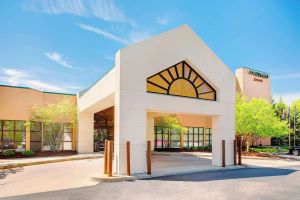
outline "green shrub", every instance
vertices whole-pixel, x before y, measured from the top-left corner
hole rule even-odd
[[[205,146],[204,149],[206,151],[212,151],[212,147],[210,146]]]
[[[190,150],[195,151],[197,150],[197,147],[190,147]]]
[[[30,150],[26,150],[26,151],[21,152],[22,155],[26,157],[29,157],[34,155],[34,151]]]
[[[204,149],[204,147],[202,146],[198,146],[197,149],[199,151],[203,151]]]
[[[276,148],[270,147],[251,147],[250,150],[251,152],[258,153],[276,153],[278,150]]]
[[[3,151],[3,156],[6,157],[11,157],[15,156],[15,151],[13,150],[7,150]]]

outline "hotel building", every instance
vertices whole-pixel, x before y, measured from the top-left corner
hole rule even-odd
[[[132,173],[142,173],[146,171],[146,142],[151,140],[152,150],[161,150],[207,146],[212,146],[212,165],[221,166],[221,142],[225,139],[226,153],[226,165],[233,165],[233,142],[235,138],[235,115],[234,108],[236,91],[242,92],[250,98],[255,97],[262,97],[270,100],[270,84],[269,75],[247,68],[237,69],[235,75],[215,54],[188,26],[185,25],[146,40],[121,49],[115,54],[115,66],[92,86],[77,94],[63,94],[39,91],[26,87],[0,86],[0,147],[8,147],[38,151],[48,150],[43,143],[42,135],[37,133],[35,122],[31,122],[31,127],[25,127],[25,122],[29,120],[30,110],[34,105],[46,105],[50,103],[56,103],[67,97],[78,109],[78,126],[72,128],[67,126],[62,141],[62,150],[76,151],[80,153],[87,153],[102,150],[104,139],[114,140],[114,168],[116,173],[124,174],[126,169],[125,146],[127,141],[131,141]],[[155,127],[155,117],[175,113],[183,126],[187,127],[187,133],[173,132],[169,134],[167,130],[160,130]]]

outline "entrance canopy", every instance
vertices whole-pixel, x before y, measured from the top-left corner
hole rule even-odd
[[[233,165],[234,116],[235,82],[235,76],[226,66],[192,30],[186,25],[125,48],[119,50],[115,57],[115,67],[94,85],[78,97],[79,115],[78,140],[78,152],[93,152],[93,134],[94,114],[109,107],[114,106],[114,143],[115,171],[120,174],[124,174],[126,170],[125,145],[128,140],[131,144],[131,160],[132,173],[142,173],[146,171],[146,159],[145,155],[148,130],[154,130],[154,118],[146,113],[156,112],[211,116],[212,120],[212,127],[213,165],[221,165],[221,141],[226,140],[226,165]]]

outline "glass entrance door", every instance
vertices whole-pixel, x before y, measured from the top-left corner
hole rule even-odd
[[[109,116],[102,116],[98,114],[95,114],[94,119],[94,150],[95,152],[102,151],[104,150],[104,146],[105,140],[113,140],[114,138],[114,128],[113,117]]]

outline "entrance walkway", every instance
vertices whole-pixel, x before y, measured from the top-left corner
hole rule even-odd
[[[221,167],[212,166],[212,158],[211,153],[201,152],[152,152],[152,173],[151,177],[155,177],[164,175],[185,174],[187,173],[202,172],[219,170],[240,168],[242,166],[231,166],[223,168]],[[147,176],[143,175],[137,175],[138,178],[147,178]]]

